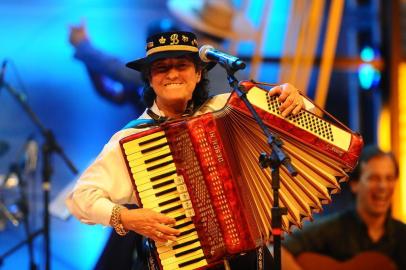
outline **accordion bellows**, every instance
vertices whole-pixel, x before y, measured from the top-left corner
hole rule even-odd
[[[151,208],[178,220],[175,226],[183,232],[173,244],[155,243],[161,269],[195,269],[217,261],[224,257],[250,250],[269,242],[271,238],[271,210],[273,202],[271,173],[269,169],[261,169],[258,161],[260,153],[268,150],[267,140],[243,103],[234,92],[224,108],[215,112],[165,123],[158,127],[124,138],[120,142],[136,194],[143,207]],[[303,110],[297,115],[284,118],[280,116],[279,109],[280,104],[277,98],[268,96],[267,90],[254,86],[247,92],[247,96],[264,122],[283,142],[283,149],[290,158],[298,174],[293,178],[282,165],[280,171],[280,206],[287,208],[289,214],[282,216],[282,229],[289,232],[292,225],[301,227],[304,218],[312,219],[312,213],[322,210],[322,205],[331,202],[330,195],[340,190],[340,182],[348,180],[347,173],[354,168],[363,145],[361,137],[347,128],[322,119],[309,111]]]

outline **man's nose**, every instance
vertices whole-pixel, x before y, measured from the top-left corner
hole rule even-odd
[[[179,72],[177,68],[175,67],[177,66],[172,65],[169,69],[167,73],[167,76],[170,78],[177,77],[179,74]]]
[[[378,187],[381,188],[387,188],[389,185],[389,181],[384,177],[380,177],[378,183]]]

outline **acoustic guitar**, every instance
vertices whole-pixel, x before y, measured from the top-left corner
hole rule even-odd
[[[381,253],[372,251],[363,252],[346,261],[339,261],[327,256],[315,253],[307,252],[300,254],[296,259],[297,263],[305,270],[396,270],[397,268],[393,260]]]

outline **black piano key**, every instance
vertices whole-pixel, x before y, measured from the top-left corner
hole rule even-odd
[[[161,211],[162,214],[164,214],[180,209],[184,207],[180,204],[180,205],[175,206]]]
[[[168,156],[172,156],[171,155],[170,151],[169,153],[166,153],[149,159],[147,159],[143,162],[146,164],[162,159]]]
[[[170,180],[169,180],[162,182],[163,183],[153,185],[152,188],[155,189],[163,187],[167,185],[175,183],[176,182],[172,179]]]
[[[152,142],[157,141],[161,139],[167,137],[164,135],[160,135],[162,136],[159,136],[155,138],[150,139],[139,143],[139,146],[145,145]]]
[[[181,263],[178,266],[179,268],[187,266],[195,263],[205,259],[205,257],[203,256],[192,260]]]
[[[175,253],[175,257],[180,257],[188,254],[198,250],[202,248],[200,247],[196,247],[192,248],[188,250],[183,251],[176,254]]]
[[[164,143],[163,143],[153,146],[149,148],[146,148],[142,150],[141,151],[142,154],[145,154],[152,151],[156,150],[165,146],[169,144],[166,142]]]
[[[186,218],[186,215],[184,214],[180,215],[182,216],[175,217],[175,220],[178,221]]]
[[[169,200],[162,202],[158,203],[158,207],[159,206],[161,207],[174,202],[179,201],[180,201],[180,198],[178,197],[174,197],[176,198],[173,198]]]
[[[186,235],[195,231],[197,230],[194,228],[191,229],[187,230],[188,231],[181,232],[178,236],[178,237]]]
[[[169,161],[168,161],[158,164],[155,165],[147,168],[147,171],[151,171],[165,166],[170,164],[174,162],[175,161],[171,160]]]
[[[151,182],[156,181],[171,175],[174,174],[176,174],[176,170],[175,170],[162,174],[158,175],[151,178],[150,179]]]
[[[173,250],[187,246],[199,241],[199,239],[197,238],[189,241],[187,241],[186,242],[179,244],[175,245],[171,248],[175,249]]]
[[[183,227],[187,226],[194,223],[192,222],[194,221],[189,221],[175,226],[172,228],[176,229],[179,229]]]
[[[174,187],[157,193],[154,195],[158,197],[169,193],[178,190],[176,189],[178,188]]]

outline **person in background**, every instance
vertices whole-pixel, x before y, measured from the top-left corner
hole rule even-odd
[[[303,253],[310,252],[325,255],[340,261],[345,261],[351,259],[355,256],[367,251],[376,251],[389,257],[396,265],[398,269],[406,269],[406,257],[403,253],[406,249],[406,225],[391,217],[391,204],[399,173],[398,163],[392,153],[384,152],[376,146],[371,145],[364,148],[357,166],[351,175],[349,185],[355,196],[355,207],[342,212],[329,215],[304,226],[303,230],[297,230],[283,241],[282,260],[282,268],[291,270],[303,269],[301,263],[304,258]],[[314,260],[313,269],[322,269],[321,261]],[[371,261],[363,262],[359,256],[359,263],[373,263]]]
[[[106,53],[95,47],[91,40],[84,22],[77,25],[71,25],[69,29],[69,41],[74,49],[74,57],[85,65],[86,68],[95,90],[104,98],[109,101],[116,104],[132,104],[134,108],[134,114],[136,118],[145,110],[145,106],[142,102],[141,94],[143,82],[139,74],[132,70],[125,67],[124,62],[117,57]],[[177,30],[178,26],[169,18],[159,19],[148,24],[146,31],[147,36],[157,33],[167,31]]]
[[[130,135],[148,129],[145,124],[153,126],[169,119],[177,119],[187,116],[193,116],[221,109],[226,104],[229,94],[225,94],[209,97],[207,86],[209,82],[207,78],[207,71],[213,67],[213,63],[206,64],[201,61],[198,55],[197,37],[191,32],[176,31],[163,33],[149,37],[146,42],[146,56],[137,60],[127,63],[127,66],[140,72],[145,82],[143,92],[144,101],[147,108],[143,114],[139,117],[138,122],[144,124],[142,128],[133,123],[113,136],[93,163],[84,172],[69,195],[66,202],[70,212],[82,222],[89,224],[100,224],[113,227],[118,234],[124,236],[130,231],[159,242],[176,241],[179,230],[172,227],[176,220],[147,208],[128,209],[124,204],[139,204],[135,195],[130,177],[120,147],[119,140]],[[304,101],[297,89],[288,83],[274,87],[269,91],[269,95],[278,95],[282,104],[280,108],[283,115],[296,114],[304,107]],[[244,255],[238,256],[230,261],[231,269],[257,269],[258,265],[257,254],[255,250]],[[268,248],[264,248],[264,269],[270,269],[272,261]]]
[[[102,97],[111,102],[117,104],[124,104],[129,103],[133,105],[135,111],[134,115],[137,117],[144,111],[145,106],[142,102],[142,79],[138,73],[125,67],[123,61],[117,57],[106,53],[94,46],[87,31],[86,25],[83,22],[76,25],[71,25],[69,29],[69,41],[74,49],[74,57],[85,65],[89,76],[95,89]],[[171,1],[167,2],[169,11],[174,15],[173,18],[165,18],[153,21],[147,25],[146,36],[150,36],[160,32],[175,31],[181,29],[187,29],[195,33],[202,44],[208,44],[221,50],[227,49],[230,40],[226,37],[231,36],[239,37],[238,31],[233,29],[234,12],[232,4],[228,1],[206,1],[203,6],[198,6],[192,1],[185,1],[180,7]],[[230,92],[231,90],[227,80],[227,75],[224,69],[217,65],[213,69],[209,75],[210,82],[209,89],[209,95],[213,95]],[[242,79],[248,79],[242,72]]]

